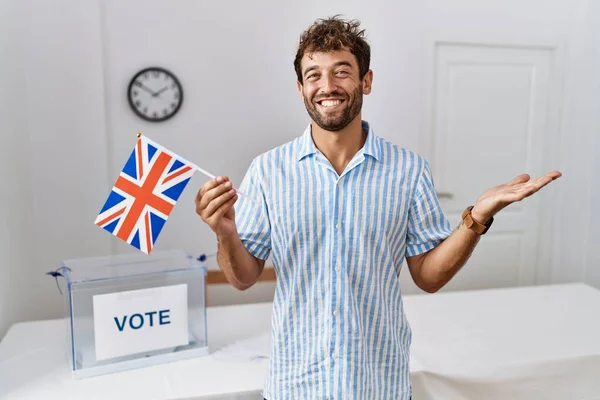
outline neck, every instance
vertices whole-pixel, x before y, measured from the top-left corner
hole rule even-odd
[[[360,113],[350,124],[340,131],[327,131],[319,127],[316,123],[312,122],[312,137],[316,147],[319,149],[330,162],[339,176],[357,152],[363,147],[366,140],[367,133],[363,131]]]

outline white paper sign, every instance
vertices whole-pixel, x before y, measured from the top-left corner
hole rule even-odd
[[[189,344],[188,329],[187,284],[162,287],[97,295],[93,297],[95,342],[96,360],[102,360],[132,354]]]

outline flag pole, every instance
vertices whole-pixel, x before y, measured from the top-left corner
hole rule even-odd
[[[158,148],[160,148],[163,152],[167,153],[173,157],[180,159],[200,172],[205,175],[212,179],[216,179],[216,176],[201,168],[195,164],[178,155],[177,155],[155,142],[150,139],[146,136],[145,137],[146,140]],[[139,131],[136,136],[139,138],[143,135]],[[243,193],[234,188],[238,194],[243,195]]]
[[[157,143],[151,140],[146,136],[145,135],[146,140],[151,143],[155,146],[161,148],[161,150],[171,155],[172,157],[180,159],[200,172],[212,179],[215,179],[215,175],[212,174],[193,163],[189,161],[178,155],[174,154],[170,151]],[[138,132],[136,137],[141,138],[142,134]]]

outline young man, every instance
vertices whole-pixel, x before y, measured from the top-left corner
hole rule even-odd
[[[373,73],[370,69],[370,50],[356,21],[344,21],[334,17],[316,22],[302,35],[295,61],[299,93],[312,121],[301,136],[254,159],[240,187],[239,197],[228,178],[219,177],[204,184],[196,198],[196,211],[215,233],[218,241],[218,263],[233,286],[241,290],[251,287],[260,275],[266,258],[272,255],[277,277],[272,320],[272,344],[269,373],[264,390],[266,399],[409,399],[411,395],[409,368],[410,327],[404,315],[399,280],[401,266],[406,258],[412,278],[422,290],[432,293],[443,287],[467,261],[481,236],[489,227],[495,214],[508,205],[534,193],[562,174],[553,172],[535,181],[524,175],[487,191],[465,210],[464,223],[452,231],[436,197],[430,169],[426,160],[377,136],[361,115],[362,97],[371,93]]]

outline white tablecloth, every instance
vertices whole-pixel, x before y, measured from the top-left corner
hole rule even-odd
[[[180,399],[262,399],[261,393],[268,366],[268,360],[255,362],[223,361],[213,357],[214,353],[225,346],[243,338],[259,335],[270,329],[271,303],[219,307],[208,307],[207,312],[207,324],[210,355],[198,358],[79,380],[71,379],[65,346],[65,325],[63,320],[40,321],[14,324],[0,344],[0,400],[32,399],[41,400],[59,399],[63,400]]]
[[[517,400],[600,399],[600,291],[582,284],[548,286],[404,296],[405,309],[413,331],[413,344],[411,350],[411,373],[415,400],[510,399]],[[269,330],[271,303],[208,308],[210,356],[76,381],[71,379],[65,355],[63,321],[39,321],[14,325],[0,344],[0,399],[180,399],[197,398],[224,399],[259,398],[267,371],[267,360],[248,362],[214,358],[215,351],[246,337],[259,336]]]
[[[561,285],[450,293],[420,296],[407,296],[405,300],[407,317],[413,329],[413,343],[411,355],[412,380],[416,399],[446,399],[450,400],[483,399],[487,400],[504,399],[519,400],[600,399],[600,290],[581,284]]]

